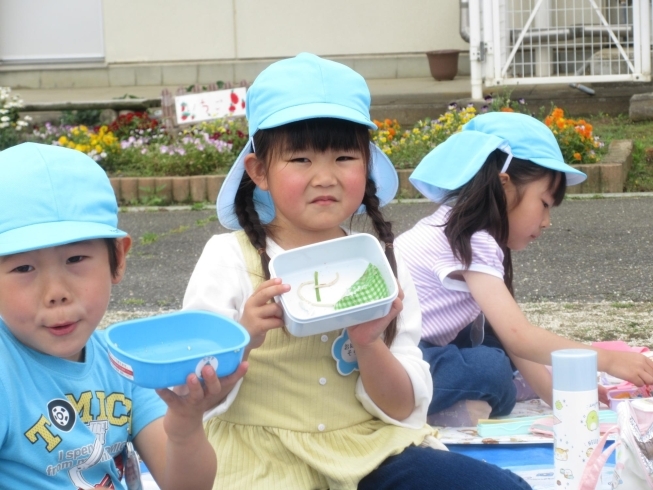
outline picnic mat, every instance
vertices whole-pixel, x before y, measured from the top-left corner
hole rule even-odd
[[[537,434],[525,434],[485,438],[478,435],[476,427],[446,428],[438,427],[441,441],[452,451],[508,469],[518,474],[528,482],[534,490],[547,490],[557,488],[554,470],[553,437]],[[539,416],[544,417],[552,415],[552,409],[540,399],[517,403],[508,419]],[[602,474],[597,490],[612,490],[611,485],[614,461],[614,453],[610,458]],[[143,490],[159,490],[146,467],[141,464]]]
[[[524,434],[505,436],[483,437],[479,436],[476,427],[444,428],[438,427],[441,441],[447,446],[450,451],[466,455],[510,470],[524,478],[534,490],[545,490],[557,488],[556,477],[554,470],[553,437],[537,434]],[[520,417],[533,417],[537,416],[546,417],[552,415],[552,409],[540,399],[518,402],[512,413],[506,419],[510,420]],[[596,490],[612,490],[611,485],[614,461],[614,453],[608,461]],[[613,443],[609,440],[606,446]]]

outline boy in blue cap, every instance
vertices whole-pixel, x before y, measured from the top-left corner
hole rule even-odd
[[[91,158],[77,151],[54,146],[26,143],[0,152],[0,400],[0,470],[3,488],[31,488],[50,489],[125,488],[121,479],[126,462],[123,457],[128,442],[132,442],[162,489],[211,488],[216,472],[216,457],[203,432],[202,414],[220,401],[221,385],[212,367],[203,367],[204,386],[194,373],[187,377],[188,394],[183,397],[169,390],[149,390],[137,387],[110,367],[103,331],[95,331],[107,308],[112,284],[119,283],[124,274],[131,238],[117,227],[117,202],[106,174]],[[224,378],[222,389],[236,382],[244,372],[243,366],[230,378]]]

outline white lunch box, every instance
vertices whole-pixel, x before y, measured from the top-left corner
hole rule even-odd
[[[299,337],[313,335],[345,328],[383,317],[389,313],[392,303],[398,294],[398,285],[386,256],[378,240],[372,235],[361,233],[298,248],[283,252],[272,259],[269,265],[271,278],[281,278],[283,283],[291,286],[290,291],[281,295],[279,300],[283,306],[285,325],[290,333]],[[315,306],[315,304],[335,304],[358,279],[362,276],[370,263],[378,268],[390,294],[385,298],[338,310],[328,306]],[[298,293],[302,283],[313,281],[316,271],[320,283],[336,282],[331,286],[319,288],[320,302],[317,301],[315,288],[311,285],[301,287],[302,296],[309,299],[314,305],[301,299]]]

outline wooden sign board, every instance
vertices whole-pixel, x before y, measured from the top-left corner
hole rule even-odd
[[[245,102],[246,88],[240,87],[232,89],[208,92],[186,94],[175,97],[175,104],[177,124],[187,124],[227,117],[232,116],[245,116]]]

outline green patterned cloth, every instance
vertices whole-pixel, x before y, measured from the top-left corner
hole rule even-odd
[[[384,281],[378,268],[370,263],[362,276],[351,286],[343,297],[335,304],[334,309],[338,310],[370,302],[388,297],[389,293],[386,283]]]

